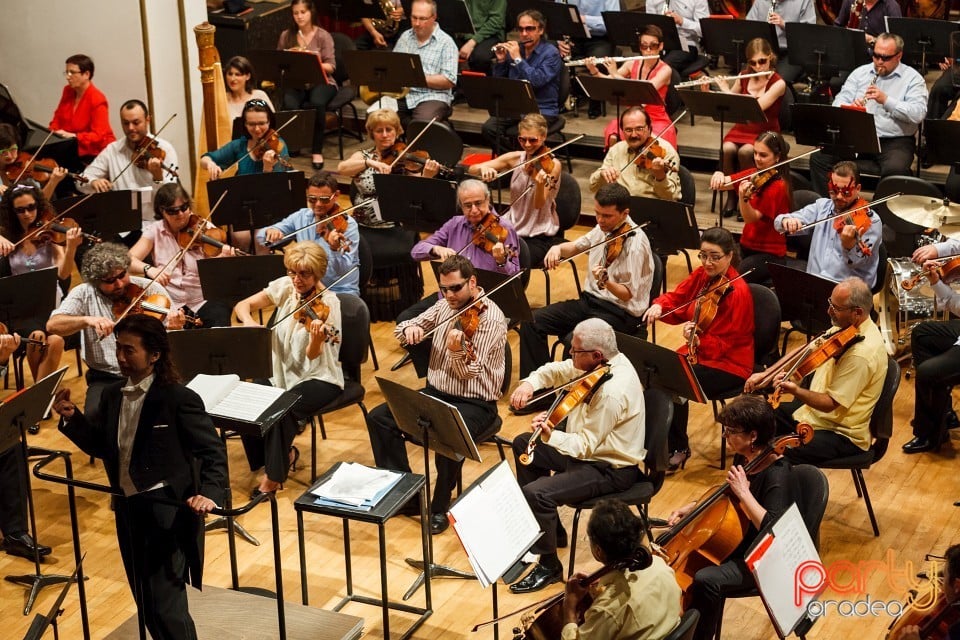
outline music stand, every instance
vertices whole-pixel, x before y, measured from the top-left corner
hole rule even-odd
[[[876,132],[873,114],[857,110],[839,108],[828,105],[806,104],[793,104],[795,136],[797,144],[821,147],[823,151],[833,155],[850,157],[854,153],[880,154],[879,139]]]
[[[427,86],[420,57],[414,54],[380,51],[363,51],[354,50],[342,52],[343,61],[352,84],[356,86],[367,86],[373,93],[392,92],[399,92],[406,88]]]
[[[867,49],[862,32],[835,26],[788,22],[785,29],[788,42],[803,43],[803,46],[788,47],[788,60],[790,64],[800,67],[817,82],[824,82],[844,71],[851,70],[870,60],[865,59]],[[794,115],[794,123],[798,119]]]
[[[488,296],[501,310],[507,318],[510,326],[514,326],[522,322],[528,322],[533,320],[533,315],[520,278],[516,278],[508,285]],[[477,268],[475,270],[478,285],[486,292],[490,292],[512,276]],[[439,283],[439,268],[442,263],[436,260],[428,262],[433,270],[435,277]]]
[[[704,404],[708,401],[693,370],[686,357],[672,350],[621,332],[615,332],[619,351],[625,355],[634,367],[644,388],[658,388],[676,396]]]
[[[285,276],[286,272],[283,255],[277,254],[232,257],[225,260],[199,260],[197,263],[203,298],[209,300],[216,300],[232,306],[241,300],[261,291],[273,280]]]
[[[382,377],[375,377],[397,425],[411,440],[423,447],[427,502],[431,501],[430,466],[430,449],[451,459],[468,458],[481,463],[481,457],[472,436],[464,423],[459,411],[455,406]],[[406,563],[422,570],[402,599],[408,600],[422,583],[425,576],[425,571],[429,571],[431,577],[446,577],[470,579],[476,578],[474,574],[431,562],[429,566],[408,558]],[[433,559],[433,546],[431,537],[429,558]],[[425,513],[420,517],[428,517]]]
[[[727,65],[738,72],[744,66],[744,51],[746,43],[755,38],[762,38],[768,41],[773,51],[779,51],[779,43],[775,26],[764,21],[742,20],[734,20],[723,18],[702,18],[700,22],[702,34],[702,43],[704,51],[711,56],[723,56]]]
[[[960,31],[960,27],[957,23],[944,20],[886,16],[886,32],[896,34],[901,36],[904,42],[903,57],[902,62],[911,66],[920,67],[920,75],[925,75],[929,68],[927,64],[928,58],[934,61],[934,65],[945,58],[951,57],[951,39],[954,32]]]
[[[142,226],[142,192],[134,190],[121,190],[94,194],[87,196],[77,196],[54,200],[52,204],[58,214],[66,210],[86,198],[82,203],[72,208],[66,216],[76,221],[84,231],[108,239],[121,233],[140,230]]]
[[[56,306],[57,276],[57,267],[51,267],[37,271],[26,272],[18,275],[0,278],[0,320],[12,331],[26,329],[25,324],[32,320],[48,318]]]
[[[6,581],[30,588],[23,614],[28,615],[40,590],[46,587],[71,581],[73,577],[64,575],[43,575],[40,571],[40,558],[35,509],[29,474],[27,468],[28,458],[27,431],[28,427],[39,423],[52,405],[54,395],[68,367],[62,367],[29,387],[22,390],[7,398],[0,405],[0,452],[6,452],[19,443],[19,454],[22,458],[21,478],[22,486],[26,489],[29,523],[34,542],[34,557],[35,573],[17,576],[4,576]]]
[[[680,38],[675,21],[669,16],[655,14],[620,11],[602,11],[601,15],[607,30],[607,37],[616,45],[627,47],[632,51],[639,52],[638,47],[641,32],[649,25],[654,25],[661,29],[663,36],[663,43],[665,51],[685,50]]]
[[[960,164],[960,146],[956,142],[960,137],[960,122],[940,119],[926,119],[924,123],[924,128],[928,159],[935,163],[942,164]]]
[[[24,637],[24,640],[40,640],[43,636],[47,628],[52,624],[54,628],[54,639],[58,640],[59,638],[57,619],[63,612],[61,607],[69,590],[70,583],[77,581],[77,577],[81,567],[82,559],[69,580],[64,582],[64,585],[49,611],[46,615],[36,614]]]
[[[476,29],[465,0],[437,0],[437,20],[442,30],[448,34],[474,34]]]
[[[249,50],[246,55],[257,71],[258,80],[273,82],[277,89],[277,95],[280,99],[281,104],[286,89],[308,90],[312,87],[324,85],[326,81],[326,74],[322,68],[320,56],[310,51],[265,50]]]
[[[531,3],[529,8],[537,10],[544,16],[547,26],[546,33],[549,39],[556,41],[562,40],[565,35],[574,38],[590,38],[589,30],[580,13],[577,5],[564,2],[555,2],[551,0],[539,0]]]
[[[504,118],[519,119],[528,113],[539,113],[539,107],[529,81],[492,76],[472,76],[464,74],[459,77],[459,88],[466,98],[468,104],[471,108],[486,110],[498,125],[498,130],[494,142],[493,153],[495,158],[500,152],[500,124]]]
[[[621,104],[621,100],[630,105],[646,105],[651,104],[663,106],[663,101],[653,83],[645,80],[633,80],[603,76],[596,77],[588,75],[580,76],[578,75],[576,79],[589,99],[616,103],[616,117],[619,123]]]
[[[663,199],[631,196],[629,206],[631,218],[638,224],[649,223],[643,229],[649,240],[652,252],[661,257],[683,252],[685,249],[698,247],[701,242],[697,222],[692,208],[682,202],[662,200]]]
[[[241,231],[266,227],[285,216],[290,212],[303,208],[305,202],[306,180],[302,171],[288,171],[240,175],[207,182],[207,191],[209,202],[216,203],[224,192],[228,193],[212,216],[213,223],[219,226],[228,226],[233,230]],[[254,252],[254,240],[251,236],[250,253]]]
[[[382,18],[383,15],[379,5],[379,0],[315,0],[318,15],[325,16],[332,16],[334,21],[341,20],[347,22],[359,22],[363,18]],[[408,14],[410,1],[404,0],[403,4]]]
[[[434,232],[454,215],[458,208],[456,193],[456,184],[448,181],[416,176],[385,174],[374,174],[376,194],[389,194],[389,206],[385,205],[386,199],[381,195],[381,214],[385,220],[401,224],[406,228],[421,232]]]
[[[768,263],[768,268],[781,309],[781,318],[801,323],[808,341],[814,336],[824,332],[832,326],[832,322],[827,311],[828,307],[827,302],[830,298],[836,283],[816,275],[797,269],[774,263]]]

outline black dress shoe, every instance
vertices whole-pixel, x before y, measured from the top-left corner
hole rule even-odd
[[[521,580],[509,586],[511,592],[516,594],[529,593],[541,590],[547,586],[561,581],[562,577],[562,567],[549,568],[539,563],[531,572]]]
[[[37,545],[29,534],[25,532],[15,536],[8,535],[3,538],[2,547],[7,554],[21,557],[29,559],[34,559],[34,551],[38,548],[40,557],[48,556],[52,551],[50,547],[42,545]]]
[[[930,451],[939,447],[933,441],[927,438],[915,437],[902,446],[902,449],[905,453],[910,454]]]
[[[445,513],[437,513],[430,516],[430,528],[431,534],[436,535],[445,531],[449,526],[449,521]]]

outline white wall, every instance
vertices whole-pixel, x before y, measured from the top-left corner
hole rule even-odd
[[[198,121],[202,105],[196,44],[192,29],[206,19],[205,0],[43,0],[3,0],[3,18],[0,23],[0,80],[9,88],[25,117],[44,125],[48,124],[59,99],[66,79],[62,76],[65,58],[77,53],[89,55],[95,62],[94,84],[108,97],[112,128],[120,138],[119,106],[127,99],[136,98],[147,101],[147,67],[151,72],[152,107],[155,127],[160,127],[172,113],[178,114],[161,135],[173,144],[178,153],[182,179],[188,188],[192,181],[192,146],[188,135],[191,121]],[[185,75],[190,85],[190,105],[184,82]],[[187,64],[183,63],[183,42],[186,42]],[[143,24],[147,32],[145,44]]]

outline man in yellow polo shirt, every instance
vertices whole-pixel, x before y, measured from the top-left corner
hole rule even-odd
[[[815,464],[834,458],[858,454],[870,448],[869,424],[874,407],[881,393],[887,369],[887,354],[879,329],[870,317],[872,306],[872,294],[866,282],[852,276],[835,285],[828,302],[828,312],[835,326],[842,330],[854,325],[859,333],[837,358],[832,358],[817,368],[809,388],[800,387],[794,380],[782,380],[782,373],[774,381],[780,382],[783,392],[794,396],[794,402],[781,404],[777,411],[779,433],[792,430],[798,422],[810,423],[815,429],[814,439],[804,446],[788,450],[785,455],[791,462]],[[756,373],[747,380],[745,391],[754,392],[762,375]]]

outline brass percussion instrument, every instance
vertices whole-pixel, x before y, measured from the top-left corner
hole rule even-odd
[[[400,21],[392,19],[389,15],[397,8],[399,8],[399,0],[395,6],[394,0],[379,0],[379,4],[381,9],[384,14],[385,18],[382,19],[378,18],[373,19],[372,23],[375,29],[381,33],[385,38],[393,37],[397,32],[400,25]]]

